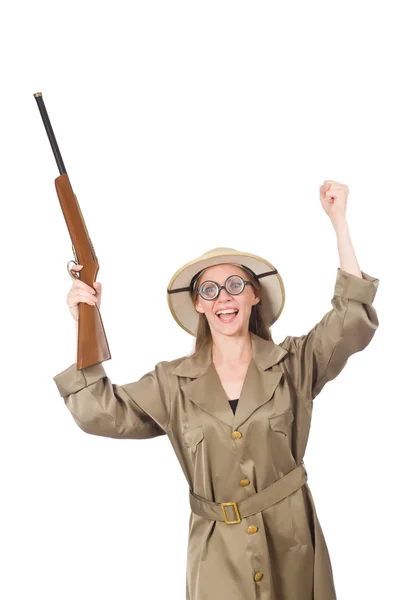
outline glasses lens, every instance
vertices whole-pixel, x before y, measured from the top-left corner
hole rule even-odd
[[[218,290],[217,286],[214,282],[208,281],[201,284],[200,289],[202,296],[206,299],[212,299],[216,297]]]
[[[239,294],[243,291],[244,287],[244,282],[242,278],[238,276],[230,276],[226,281],[226,288],[229,293],[235,295]]]

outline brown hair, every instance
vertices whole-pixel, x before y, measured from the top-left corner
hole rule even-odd
[[[262,304],[263,292],[261,285],[258,279],[254,276],[253,272],[241,265],[237,265],[246,271],[248,280],[252,283],[253,288],[257,297],[259,296],[260,300],[258,304],[253,306],[251,312],[248,330],[253,333],[262,338],[269,341],[273,341],[269,326],[263,320],[257,307]],[[198,313],[199,319],[194,350],[192,356],[194,356],[204,347],[212,343],[212,337],[207,318],[203,313]],[[198,294],[197,290],[200,277],[200,275],[195,282],[191,296],[194,305]]]

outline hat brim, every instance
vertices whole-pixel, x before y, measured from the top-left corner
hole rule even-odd
[[[257,275],[275,271],[275,273],[259,279],[263,292],[262,302],[258,307],[262,318],[269,327],[279,318],[285,303],[285,290],[281,276],[270,262],[254,254],[231,250],[226,253],[222,251],[213,251],[210,257],[196,259],[187,263],[175,272],[169,283],[167,289],[167,301],[172,315],[178,324],[186,331],[195,337],[197,330],[199,317],[190,294],[189,289],[192,278],[200,271],[211,266],[228,263],[239,263],[248,267]]]

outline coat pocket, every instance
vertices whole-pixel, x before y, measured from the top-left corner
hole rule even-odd
[[[270,428],[274,431],[280,432],[286,436],[288,435],[290,426],[294,419],[294,415],[292,410],[293,409],[289,408],[282,413],[270,416],[269,417],[269,422]]]
[[[195,452],[198,444],[202,441],[204,436],[203,427],[200,425],[192,429],[186,430],[183,433],[183,437],[185,445],[189,447],[193,452]]]

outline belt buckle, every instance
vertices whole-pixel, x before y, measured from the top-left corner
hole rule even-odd
[[[242,522],[240,516],[236,502],[224,502],[220,504],[223,512],[225,523],[229,525],[230,524],[234,524]],[[225,508],[227,506],[233,506],[235,512],[237,517],[237,520],[231,521],[228,520]]]

